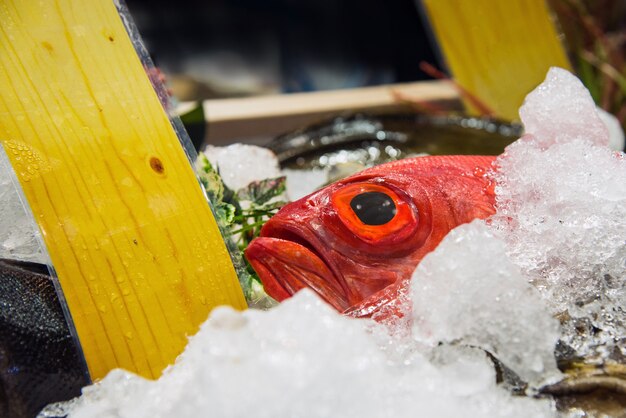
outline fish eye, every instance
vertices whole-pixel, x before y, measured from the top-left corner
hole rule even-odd
[[[366,225],[383,225],[389,222],[395,217],[397,210],[392,198],[386,193],[375,191],[371,191],[358,194],[351,199],[350,206],[360,220]]]
[[[334,191],[331,198],[332,205],[340,221],[351,233],[367,243],[396,242],[403,239],[405,235],[409,236],[418,225],[417,210],[408,198],[401,192],[382,183],[376,183],[368,181],[349,183]]]

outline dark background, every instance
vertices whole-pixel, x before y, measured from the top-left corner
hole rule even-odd
[[[295,92],[354,87],[429,79],[418,67],[420,60],[438,64],[429,38],[423,26],[423,19],[414,0],[379,1],[372,0],[188,0],[173,2],[169,0],[126,0],[127,5],[156,64],[167,76],[176,94],[185,99],[240,96],[266,93]]]

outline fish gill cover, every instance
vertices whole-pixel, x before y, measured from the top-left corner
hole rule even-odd
[[[552,399],[512,395],[509,387],[496,383],[496,369],[486,351],[527,384],[526,395],[533,394],[533,389],[560,379],[553,352],[558,343],[580,353],[591,351],[597,361],[624,358],[625,257],[626,161],[623,154],[610,151],[606,146],[606,130],[599,124],[591,99],[575,77],[563,70],[551,69],[545,82],[528,97],[521,113],[528,134],[507,149],[497,162],[497,214],[486,221],[478,220],[455,229],[420,264],[400,302],[413,304],[404,317],[384,324],[342,316],[307,289],[270,311],[216,309],[189,343],[186,350],[158,381],[149,381],[124,371],[114,371],[96,385],[84,388],[83,396],[68,405],[47,410],[45,417],[64,410],[72,417],[195,417],[200,416],[245,417],[299,416],[303,417],[516,416],[557,416]],[[571,329],[584,330],[585,323],[594,332],[584,337]]]

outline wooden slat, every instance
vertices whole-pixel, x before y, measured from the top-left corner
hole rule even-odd
[[[102,378],[111,368],[120,367],[154,378],[178,355],[214,306],[228,304],[243,309],[246,305],[232,263],[210,209],[177,136],[148,79],[112,0],[3,0],[0,5],[0,137],[41,230],[71,314],[92,378]]]
[[[320,113],[344,111],[348,109],[362,110],[367,109],[398,105],[391,91],[396,91],[423,101],[455,100],[458,96],[452,85],[444,81],[421,82],[341,90],[265,96],[241,99],[222,99],[205,101],[205,109],[209,122],[221,122],[233,120],[252,119],[258,119]]]
[[[518,119],[518,110],[527,94],[544,79],[549,67],[554,66],[570,69],[570,64],[547,6],[545,0],[421,0],[445,59],[454,78],[464,87],[494,110],[496,115],[509,120]],[[464,101],[471,111],[478,111],[470,102]]]
[[[208,127],[207,142],[217,144],[227,143],[236,140],[246,140],[252,137],[267,137],[300,128],[324,118],[347,112],[385,112],[397,111],[402,107],[391,92],[396,92],[419,101],[438,102],[450,107],[458,107],[458,94],[451,84],[445,81],[426,81],[420,82],[341,90],[264,96],[245,98],[206,100],[203,104]]]

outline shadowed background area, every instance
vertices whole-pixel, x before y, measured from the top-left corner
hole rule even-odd
[[[279,0],[256,1],[252,0],[189,0],[173,2],[164,0],[128,0],[127,4],[156,63],[167,75],[170,86],[181,100],[287,92],[298,92],[366,86],[419,80],[430,78],[419,69],[420,61],[437,62],[416,3],[412,0],[381,2],[373,0],[313,1]]]
[[[168,86],[177,99],[184,101],[351,88],[424,80],[432,78],[420,69],[420,62],[430,63],[439,68],[447,70],[426,21],[421,0],[396,0],[384,2],[365,0],[314,1],[310,0],[183,0],[175,2],[163,0],[126,0],[128,7],[156,64],[167,77]],[[623,127],[626,120],[626,62],[624,55],[626,38],[626,2],[619,0],[547,0],[558,32],[562,34],[572,67],[588,89],[599,106],[616,116]],[[463,36],[462,28],[451,30]]]

